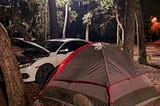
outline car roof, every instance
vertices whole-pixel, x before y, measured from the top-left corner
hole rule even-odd
[[[78,41],[76,40],[80,41],[84,41],[88,42],[88,41],[78,38],[62,38],[64,39],[60,38],[62,39],[58,38],[60,39],[50,39],[46,41],[60,41],[64,42],[73,41]]]

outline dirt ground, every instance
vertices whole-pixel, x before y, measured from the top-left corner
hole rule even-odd
[[[31,106],[32,105],[34,101],[33,97],[35,96],[41,87],[41,85],[36,83],[26,83],[24,84],[25,92],[26,102],[27,106]],[[7,106],[5,101],[6,97],[5,99],[6,93],[4,91],[5,87],[4,89],[4,85],[2,82],[0,85],[1,86],[0,91],[0,106]]]

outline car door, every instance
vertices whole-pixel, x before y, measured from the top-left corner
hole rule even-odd
[[[87,42],[79,41],[71,41],[69,42],[68,42],[62,46],[60,50],[58,51],[57,56],[57,61],[59,64],[69,55],[74,51],[80,47],[86,44],[87,44]]]

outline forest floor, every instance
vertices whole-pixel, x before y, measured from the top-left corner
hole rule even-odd
[[[147,53],[147,58],[149,65],[139,65],[141,69],[141,70],[145,71],[149,71],[149,74],[147,74],[148,81],[160,92],[160,40],[159,40],[155,42],[151,42],[147,44],[147,49],[146,47]],[[41,87],[41,85],[36,83],[26,83],[24,84],[25,88],[25,94],[26,98],[27,106],[31,106],[34,101],[33,96],[35,96]],[[5,100],[4,95],[6,95],[6,94],[2,92],[5,88],[3,88],[3,84],[1,82],[0,85],[0,106],[6,106],[6,104]],[[136,46],[135,45],[134,59],[137,60],[138,56],[137,58],[138,50]],[[159,106],[158,104],[157,106]]]
[[[146,49],[147,55],[147,57],[148,65],[139,65],[142,70],[144,71],[148,71],[150,73],[146,75],[148,76],[146,76],[152,85],[156,87],[156,88],[160,93],[160,40],[157,41],[153,42],[151,42],[147,43]],[[134,54],[134,58],[137,62],[138,56],[138,47],[135,46]]]

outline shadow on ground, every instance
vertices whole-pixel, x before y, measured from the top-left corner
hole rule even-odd
[[[24,86],[25,90],[25,94],[26,102],[27,106],[31,106],[34,101],[33,97],[35,96],[40,89],[41,87],[41,85],[36,83],[25,83]],[[1,82],[0,85],[0,106],[7,106],[7,101],[6,103],[7,97],[7,95],[5,91],[5,86],[3,82]]]

